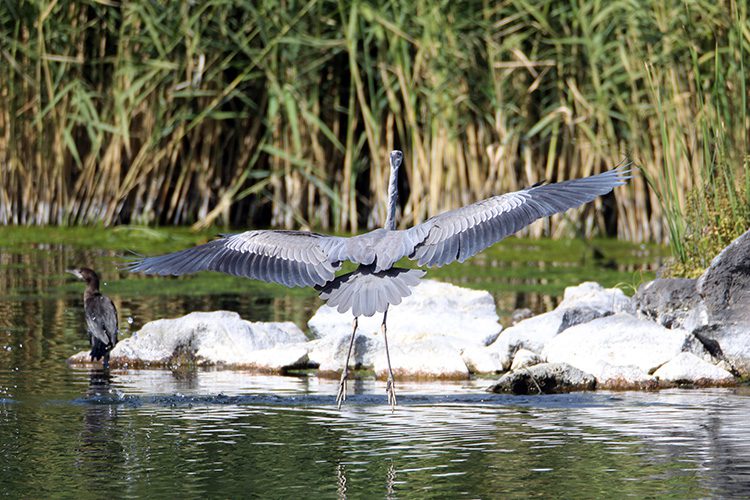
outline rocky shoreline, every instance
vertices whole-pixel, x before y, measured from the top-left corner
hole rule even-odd
[[[423,379],[465,379],[473,375],[502,374],[489,391],[527,394],[600,389],[651,389],[680,386],[731,386],[750,373],[750,231],[724,249],[699,279],[657,279],[642,285],[631,299],[618,289],[606,289],[591,281],[565,290],[563,301],[554,310],[524,319],[503,331],[491,294],[428,280],[416,287],[413,294],[389,312],[388,339],[396,378]],[[308,322],[308,336],[291,322],[264,323],[244,321],[236,313],[225,311],[191,313],[181,318],[152,321],[131,337],[120,342],[111,353],[111,367],[212,367],[284,374],[293,369],[317,369],[320,376],[339,376],[346,356],[352,318],[323,305]],[[351,362],[358,369],[373,370],[379,378],[387,370],[379,316],[360,319]],[[86,351],[68,359],[74,365],[90,364]]]

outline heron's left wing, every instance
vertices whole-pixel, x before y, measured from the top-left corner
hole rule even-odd
[[[344,238],[303,231],[265,230],[255,230],[236,234],[224,235],[217,239],[201,245],[164,255],[144,258],[126,265],[128,271],[162,275],[179,275],[208,270],[282,284],[289,287],[323,285],[333,279],[342,259]]]
[[[454,210],[437,215],[406,231],[425,235],[409,257],[420,265],[441,266],[457,260],[461,262],[506,237],[518,231],[538,219],[579,206],[611,191],[614,187],[623,185],[629,177],[628,163],[619,167],[593,176],[556,183],[539,185],[522,190],[497,196]]]

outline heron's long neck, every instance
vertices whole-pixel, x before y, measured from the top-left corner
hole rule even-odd
[[[396,230],[396,208],[398,204],[398,168],[391,168],[388,193],[388,206],[387,217],[385,223],[384,228],[388,230]]]

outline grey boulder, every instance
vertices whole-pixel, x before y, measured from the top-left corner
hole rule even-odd
[[[593,376],[565,363],[544,363],[505,374],[493,385],[488,388],[488,392],[520,394],[541,394],[591,390],[596,388],[596,380]]]
[[[667,328],[681,328],[691,331],[706,323],[707,317],[694,279],[680,278],[665,279],[661,278],[642,284],[632,298],[633,306],[638,317],[651,320]]]
[[[738,372],[744,375],[750,374],[750,230],[735,240],[713,259],[709,267],[697,281],[696,287],[705,308],[706,321],[704,326],[696,330],[696,334],[717,342],[726,360],[730,362]]]

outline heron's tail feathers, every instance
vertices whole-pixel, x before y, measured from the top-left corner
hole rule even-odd
[[[320,296],[329,306],[334,307],[341,313],[351,310],[354,316],[371,316],[378,312],[384,312],[388,305],[396,305],[412,293],[411,288],[417,285],[426,272],[418,269],[393,268],[374,273],[371,266],[361,266],[353,272],[339,276],[332,281],[321,287],[316,287],[320,292]]]

